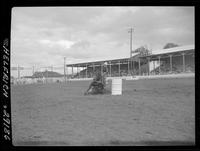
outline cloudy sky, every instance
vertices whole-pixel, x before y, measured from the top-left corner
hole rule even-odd
[[[50,65],[59,66],[63,64],[63,58],[65,55],[67,59],[67,63],[75,63],[80,62],[129,57],[130,47],[130,35],[127,30],[131,27],[134,27],[133,38],[133,49],[145,45],[153,51],[158,49],[162,49],[165,44],[169,42],[173,42],[182,45],[194,44],[194,7],[16,7],[12,9],[11,32],[11,66],[15,66],[19,65],[28,67],[37,66],[48,66]]]

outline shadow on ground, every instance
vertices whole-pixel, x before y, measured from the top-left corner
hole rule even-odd
[[[116,141],[111,141],[107,144],[113,146],[113,145],[116,146],[186,146],[195,145],[195,143],[194,142],[184,141],[153,141],[155,140],[151,141],[141,141],[137,142],[127,141],[122,141],[114,140]]]
[[[56,141],[52,142],[46,141],[34,141],[20,142],[16,142],[12,145],[17,146],[192,146],[196,144],[194,142],[186,141],[143,141],[137,142],[129,141],[111,140],[112,141],[104,142],[89,142],[78,144],[71,143],[67,142]]]
[[[17,141],[12,143],[14,144],[12,145],[17,146],[71,146],[73,145],[68,142],[56,141]]]

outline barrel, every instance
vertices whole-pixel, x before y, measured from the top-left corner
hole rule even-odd
[[[112,79],[112,95],[121,95],[122,93],[122,79]]]

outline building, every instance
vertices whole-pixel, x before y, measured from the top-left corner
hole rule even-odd
[[[139,54],[141,53],[137,53],[133,54],[131,58],[121,58],[109,60],[102,60],[90,62],[86,62],[73,64],[67,64],[66,67],[67,72],[69,67],[70,68],[72,69],[72,76],[68,77],[69,78],[92,78],[95,70],[103,71],[103,68],[106,68],[107,72],[107,76],[113,77],[126,76],[131,76],[136,75],[140,76],[145,75],[166,74],[177,73],[175,74],[182,73],[193,72],[194,74],[195,68],[195,50],[194,45],[188,45],[186,46],[181,46],[167,49],[163,49],[155,51],[150,54],[144,55]],[[74,68],[77,68],[77,73],[74,73]]]

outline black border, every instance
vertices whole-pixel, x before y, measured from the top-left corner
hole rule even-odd
[[[174,1],[166,0],[159,1],[147,0],[87,0],[23,0],[25,1],[17,0],[0,0],[3,1],[1,8],[1,25],[3,25],[3,28],[1,28],[1,60],[2,58],[1,65],[1,69],[3,69],[1,73],[1,93],[3,89],[8,88],[4,85],[7,85],[9,89],[7,90],[8,94],[8,99],[2,92],[3,98],[1,102],[1,144],[1,149],[6,150],[32,150],[36,149],[49,150],[53,149],[60,150],[68,149],[73,150],[81,150],[85,149],[94,150],[106,150],[104,151],[113,150],[173,150],[200,150],[200,146],[199,144],[200,138],[199,134],[200,120],[200,113],[199,115],[200,103],[196,100],[200,100],[197,93],[198,87],[198,81],[199,77],[197,76],[199,71],[198,60],[197,58],[200,51],[199,47],[199,43],[197,41],[199,35],[200,27],[199,23],[197,20],[197,15],[200,8],[199,5],[200,4],[198,0],[187,0],[189,1],[179,0]],[[54,6],[113,6],[195,6],[195,49],[197,50],[195,56],[195,62],[196,66],[195,73],[195,105],[196,139],[196,144],[193,146],[129,146],[93,146],[82,146],[78,147],[72,146],[27,146],[29,147],[21,146],[16,146],[18,147],[12,145],[12,141],[8,141],[4,139],[5,129],[5,124],[3,127],[4,120],[6,119],[11,121],[11,113],[10,90],[10,59],[6,61],[7,57],[5,55],[10,58],[9,54],[10,46],[10,40],[11,18],[11,12],[13,7],[31,7]],[[6,130],[10,130],[10,134],[8,136],[12,137],[11,123],[6,123],[9,128]],[[8,79],[6,79],[5,74],[8,75]],[[8,69],[9,73],[5,73],[8,71],[5,69]],[[5,61],[8,63],[6,65]],[[5,109],[5,105],[7,106]]]

